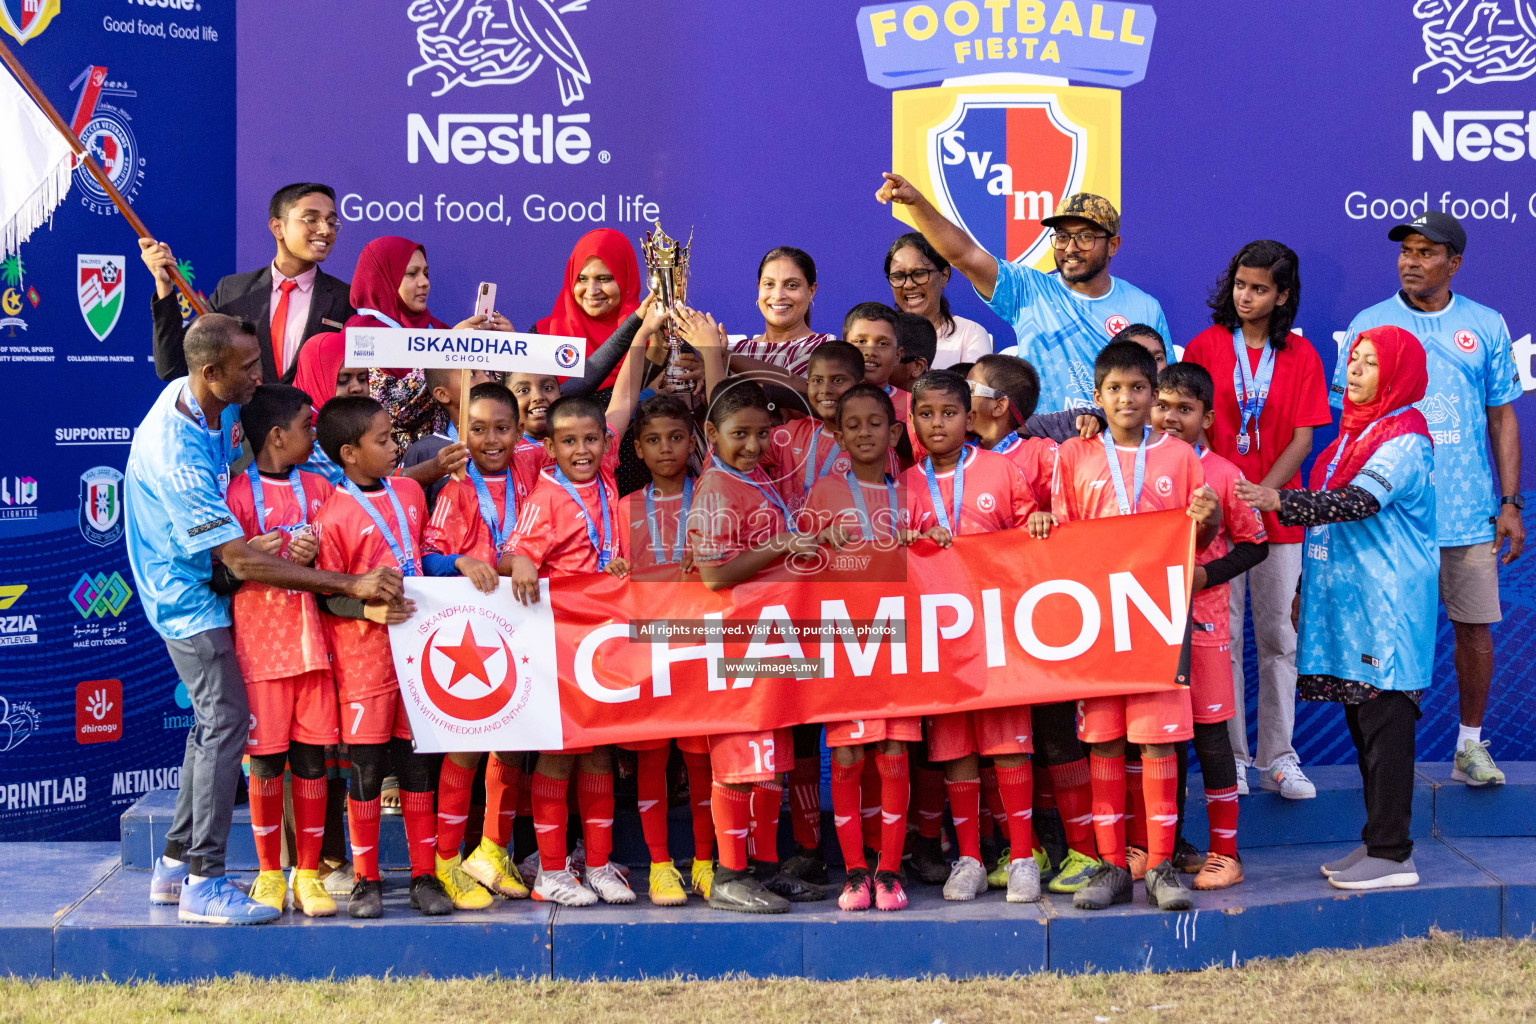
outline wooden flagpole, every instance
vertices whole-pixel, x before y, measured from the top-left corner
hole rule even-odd
[[[9,47],[0,39],[0,58],[70,146],[75,154],[108,195],[140,238],[154,238],[127,200],[112,183],[104,171],[25,70]],[[207,306],[173,264],[168,268],[172,280],[193,310],[200,315],[208,312]]]

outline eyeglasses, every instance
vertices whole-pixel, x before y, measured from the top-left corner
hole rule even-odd
[[[914,285],[924,285],[935,271],[933,268],[920,268],[907,272],[898,271],[886,275],[888,282],[895,287],[904,287],[909,281]]]
[[[315,213],[310,213],[300,217],[291,218],[299,221],[312,230],[319,227],[322,222],[333,231],[337,230],[339,223],[338,217],[334,214],[323,217]]]
[[[1075,242],[1078,248],[1089,249],[1094,247],[1098,239],[1111,237],[1107,234],[1084,230],[1075,233],[1058,231],[1052,233],[1051,238],[1053,247],[1059,249],[1068,248],[1069,244]]]
[[[1005,397],[1002,392],[974,380],[968,380],[967,383],[972,396],[993,399],[997,399]]]

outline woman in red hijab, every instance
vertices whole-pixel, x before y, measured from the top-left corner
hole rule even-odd
[[[1298,689],[1303,700],[1340,702],[1357,750],[1367,814],[1360,848],[1321,867],[1333,887],[1355,891],[1417,884],[1410,834],[1416,727],[1420,700],[1432,674],[1438,599],[1439,550],[1436,532],[1433,447],[1424,416],[1412,404],[1423,400],[1427,386],[1426,350],[1413,335],[1393,325],[1363,331],[1350,348],[1346,395],[1338,437],[1315,461],[1309,490],[1279,490],[1239,481],[1236,494],[1254,508],[1278,513],[1280,524],[1305,527],[1303,573],[1292,616],[1298,620]]]
[[[539,334],[586,338],[586,355],[591,358],[599,347],[613,335],[639,307],[641,279],[634,250],[624,234],[609,227],[591,230],[578,240],[567,262],[563,287],[550,315],[538,321],[534,328]],[[612,388],[617,374],[616,365],[599,387]]]
[[[404,327],[446,329],[450,326],[427,311],[427,302],[431,288],[424,246],[399,236],[383,236],[367,243],[360,254],[351,284],[350,299],[357,313],[347,321],[345,327]],[[446,432],[448,418],[433,398],[420,369],[376,369],[370,372],[370,394],[384,406],[394,425],[395,438],[402,453],[417,439],[438,430]],[[452,329],[470,329],[512,331],[512,325],[497,311],[484,317],[472,316],[454,325]]]

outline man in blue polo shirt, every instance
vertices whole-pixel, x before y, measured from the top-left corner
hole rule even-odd
[[[1421,341],[1428,355],[1429,383],[1425,399],[1417,405],[1427,419],[1434,443],[1437,539],[1441,549],[1439,589],[1455,634],[1455,661],[1460,695],[1460,722],[1451,777],[1474,787],[1505,782],[1480,734],[1494,671],[1490,624],[1501,620],[1498,580],[1499,550],[1509,542],[1501,562],[1510,564],[1523,548],[1520,439],[1513,403],[1522,393],[1507,325],[1498,312],[1451,291],[1452,280],[1462,264],[1467,235],[1458,221],[1445,212],[1431,210],[1390,230],[1387,238],[1400,243],[1398,266],[1401,288],[1396,295],[1357,314],[1344,334],[1345,347],[1368,328],[1390,324],[1408,330]],[[1342,405],[1347,367],[1340,358],[1329,397],[1335,408]],[[1490,442],[1501,488],[1496,492],[1489,457]]]
[[[280,911],[253,901],[224,878],[226,847],[249,717],[246,692],[232,642],[228,597],[214,592],[215,556],[222,566],[220,587],[227,595],[240,580],[253,580],[278,587],[386,601],[403,600],[400,572],[392,567],[357,576],[316,571],[250,546],[225,501],[230,462],[239,456],[238,410],[262,380],[261,354],[251,325],[221,313],[199,317],[184,337],[190,376],[169,383],[134,435],[125,476],[128,556],[147,618],[164,639],[177,673],[190,696],[195,718],[187,742],[176,809],[163,856],[157,861],[151,883],[151,902],[178,905],[180,920],[213,923],[260,923],[280,917]]]
[[[1064,197],[1042,225],[1053,229],[1052,242],[1057,274],[1047,274],[987,252],[963,229],[946,219],[917,188],[900,176],[888,172],[876,199],[908,206],[918,229],[942,256],[962,272],[993,311],[1014,327],[1019,355],[1034,364],[1040,380],[1039,413],[1093,407],[1094,360],[1111,338],[1132,324],[1150,325],[1166,342],[1171,336],[1161,305],[1150,295],[1109,273],[1109,263],[1120,247],[1120,217],[1108,199],[1085,192]]]

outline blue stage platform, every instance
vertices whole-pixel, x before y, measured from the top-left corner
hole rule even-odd
[[[1415,790],[1415,858],[1423,882],[1412,889],[1350,895],[1328,887],[1317,866],[1354,846],[1363,814],[1357,772],[1351,767],[1317,769],[1318,799],[1295,803],[1257,790],[1240,804],[1246,882],[1222,893],[1195,893],[1195,911],[1169,915],[1146,906],[1139,883],[1134,904],[1098,913],[1075,912],[1069,898],[1049,896],[1037,905],[1008,905],[997,891],[970,903],[945,903],[934,886],[910,885],[911,907],[899,913],[841,914],[832,902],[796,906],[788,915],[765,917],[716,913],[696,898],[680,908],[654,908],[643,898],[633,907],[558,908],[529,901],[497,902],[490,911],[427,920],[407,908],[405,871],[387,871],[385,918],[375,923],[285,915],[279,923],[254,929],[181,925],[173,908],[152,907],[147,901],[148,867],[162,838],[172,794],[149,794],[124,816],[122,844],[6,844],[0,872],[8,896],[0,924],[0,972],[18,975],[182,980],[235,973],[313,978],[367,975],[556,977],[567,979],[747,975],[834,979],[941,974],[956,977],[1041,971],[1187,970],[1323,948],[1379,945],[1439,928],[1473,936],[1536,934],[1536,765],[1506,765],[1510,785],[1476,792],[1449,781],[1448,765],[1424,764]],[[1205,830],[1199,775],[1192,776],[1186,834],[1199,843]],[[618,845],[643,890],[645,854],[625,831]],[[386,819],[385,862],[405,863],[399,821]],[[236,822],[231,863],[253,862],[248,826]],[[678,815],[676,850],[688,849],[686,816]],[[50,893],[37,892],[39,878],[49,879]]]

